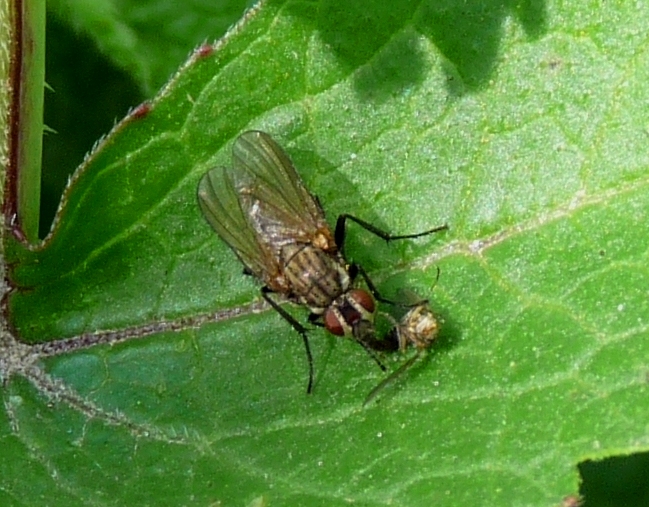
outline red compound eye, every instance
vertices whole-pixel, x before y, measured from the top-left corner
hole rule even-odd
[[[335,311],[330,308],[325,311],[323,318],[325,327],[330,333],[331,333],[337,336],[344,336],[345,332],[345,328],[339,317]]]
[[[353,289],[348,292],[348,298],[355,302],[369,313],[373,314],[375,310],[375,302],[373,298],[370,293],[365,290],[361,289]]]

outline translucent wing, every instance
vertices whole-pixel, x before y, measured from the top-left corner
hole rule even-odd
[[[235,142],[233,148],[233,170],[231,174],[233,185],[239,197],[244,215],[248,215],[253,226],[261,236],[261,241],[268,243],[271,248],[289,242],[312,242],[316,234],[324,232],[334,249],[335,245],[321,208],[314,196],[307,190],[289,158],[279,145],[266,133],[258,131],[249,131],[242,134]]]
[[[276,259],[271,255],[267,255],[266,248],[258,241],[258,237],[241,207],[240,197],[234,186],[229,171],[224,168],[218,167],[209,171],[201,178],[198,188],[198,200],[201,211],[214,230],[234,251],[245,266],[255,275],[263,280],[267,279],[266,274],[277,272]]]

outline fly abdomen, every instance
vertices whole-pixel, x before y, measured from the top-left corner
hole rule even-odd
[[[284,268],[284,275],[291,289],[292,295],[296,297],[299,303],[309,306],[316,313],[320,313],[347,289],[349,285],[349,277],[342,259],[310,244],[293,244],[282,247],[282,257],[285,261]]]

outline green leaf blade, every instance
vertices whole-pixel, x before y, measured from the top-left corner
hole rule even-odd
[[[12,379],[4,396],[15,401],[4,428],[22,437],[26,448],[14,450],[25,459],[36,449],[82,501],[94,491],[105,503],[190,503],[246,505],[263,497],[271,505],[555,505],[578,488],[578,461],[646,450],[646,244],[647,202],[642,110],[647,64],[641,39],[616,37],[587,13],[553,7],[547,18],[548,32],[529,37],[515,14],[485,7],[485,26],[476,24],[478,9],[463,25],[458,10],[429,12],[429,5],[402,14],[371,3],[365,7],[378,28],[391,18],[402,20],[375,48],[370,31],[343,30],[341,40],[318,29],[337,23],[307,21],[307,13],[327,17],[327,8],[265,3],[212,54],[195,58],[151,103],[150,114],[121,124],[93,154],[70,189],[55,233],[37,252],[11,244],[13,292],[9,302],[14,324],[26,341],[42,343],[114,330],[131,333],[130,339],[42,359],[32,385]],[[349,212],[393,232],[414,232],[447,222],[448,233],[391,245],[351,226],[348,256],[364,266],[388,298],[405,285],[428,299],[445,324],[432,352],[364,409],[362,399],[385,377],[358,345],[315,330],[311,333],[316,373],[315,394],[306,396],[307,365],[300,337],[273,311],[255,312],[258,286],[243,274],[233,254],[200,216],[195,194],[199,177],[211,167],[230,164],[231,141],[240,131],[254,127],[269,131],[286,149],[309,188],[319,196],[332,223],[338,213]],[[607,6],[606,16],[618,16],[641,30],[649,12],[630,14],[625,7]],[[150,323],[177,323],[178,332],[144,332]],[[459,25],[441,30],[428,19],[456,20]],[[286,307],[302,322],[307,309]],[[221,310],[230,317],[204,319]]]

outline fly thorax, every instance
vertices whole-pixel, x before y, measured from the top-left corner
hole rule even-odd
[[[284,274],[289,285],[292,294],[298,303],[309,306],[314,313],[321,313],[349,287],[349,278],[344,261],[337,255],[326,252],[309,244],[301,244],[293,243],[281,247],[281,256]]]

